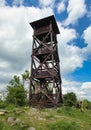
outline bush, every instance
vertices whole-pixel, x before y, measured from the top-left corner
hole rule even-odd
[[[73,101],[72,101],[68,99],[68,100],[65,101],[65,106],[70,106],[70,107],[74,106],[74,105]]]
[[[57,113],[62,113],[62,111],[63,110],[59,109],[58,108]]]
[[[13,104],[8,104],[6,108],[8,110],[14,110],[15,109],[15,105]]]
[[[91,102],[85,99],[83,102],[83,107],[87,109],[91,110]]]
[[[25,106],[27,101],[27,93],[25,89],[23,84],[21,82],[20,77],[16,76],[15,75],[11,81],[10,81],[8,86],[7,87],[7,91],[8,93],[6,99],[7,103],[9,103],[10,105],[10,103],[15,105],[18,106]]]
[[[71,92],[69,93],[68,93],[64,95],[63,94],[64,105],[66,106],[73,107],[71,106],[76,106],[77,102],[77,98],[75,94],[76,93]]]
[[[1,109],[6,107],[6,102],[0,99],[0,107]]]
[[[78,127],[77,123],[73,122],[69,123],[62,121],[60,122],[59,122],[52,124],[48,125],[48,130],[80,130],[79,125]]]
[[[0,130],[3,130],[4,125],[3,122],[0,122]]]

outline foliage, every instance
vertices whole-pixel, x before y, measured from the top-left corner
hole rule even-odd
[[[6,106],[6,102],[0,99],[0,108],[5,108]]]
[[[21,127],[21,125],[19,123],[10,127],[11,126],[6,123],[2,122],[0,122],[0,130],[28,130],[23,127]]]
[[[4,124],[3,122],[0,122],[0,130],[3,130]]]
[[[84,99],[83,102],[83,107],[87,109],[91,110],[91,102],[86,99]]]
[[[64,95],[63,96],[64,105],[67,106],[71,106],[69,107],[76,106],[77,100],[76,94],[72,92],[71,92],[69,93],[68,93]]]
[[[24,74],[21,74],[23,83],[24,86],[24,84],[26,83],[24,82],[29,80],[29,71],[27,70],[25,70]]]
[[[78,125],[74,122],[69,123],[64,121],[59,121],[61,122],[58,122],[48,125],[48,130],[80,130]]]
[[[8,86],[7,87],[8,95],[7,93],[6,101],[9,103],[16,105],[22,106],[26,104],[27,96],[27,94],[23,84],[20,79],[20,77],[15,75],[11,81],[10,81]]]

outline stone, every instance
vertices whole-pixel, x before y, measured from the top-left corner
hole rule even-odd
[[[7,121],[9,124],[13,124],[15,119],[14,117],[8,117]]]
[[[28,128],[28,130],[37,130],[33,127],[29,127],[31,128]]]
[[[16,124],[20,123],[21,121],[21,120],[17,118],[14,122]]]
[[[0,110],[0,115],[5,115],[5,112],[1,111]]]
[[[0,109],[0,115],[5,115],[3,114],[9,113],[9,111],[2,109]]]
[[[25,112],[17,109],[15,109],[14,112],[16,115],[21,115],[19,114],[23,113]]]
[[[26,122],[23,122],[25,121],[21,122],[21,128],[28,128],[28,125],[24,123]]]
[[[45,121],[47,119],[40,117],[39,116],[38,120],[43,121]]]
[[[21,121],[21,120],[17,118],[16,120],[12,121],[13,122],[9,124],[12,126],[16,125],[22,122]]]

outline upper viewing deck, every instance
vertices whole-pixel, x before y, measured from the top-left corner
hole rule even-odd
[[[53,30],[55,33],[55,34],[59,34],[60,33],[55,19],[54,15],[48,17],[35,21],[30,23],[30,24],[34,30],[38,31],[38,29],[41,30],[42,27],[42,30],[44,26],[47,30],[48,28],[48,27],[50,24],[51,22]],[[45,29],[44,28],[44,30],[45,30]],[[39,31],[39,32],[40,32],[41,31]]]

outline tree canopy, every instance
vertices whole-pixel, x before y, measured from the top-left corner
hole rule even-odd
[[[75,93],[73,92],[69,92],[71,93],[68,93],[64,95],[63,96],[64,105],[67,106],[71,106],[69,107],[76,106],[77,101],[77,97]]]
[[[7,93],[6,101],[9,103],[17,105],[22,106],[26,104],[27,96],[27,92],[24,87],[24,84],[25,80],[29,79],[29,72],[28,71],[24,71],[26,72],[20,76],[15,75],[10,81],[7,87],[8,95]],[[22,77],[22,81],[21,79]]]

